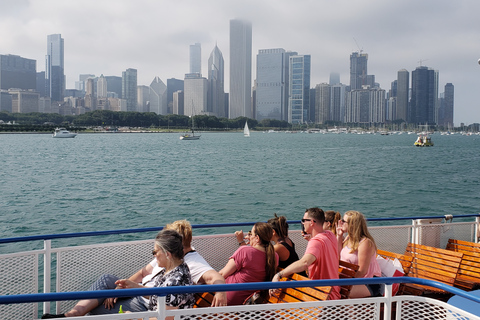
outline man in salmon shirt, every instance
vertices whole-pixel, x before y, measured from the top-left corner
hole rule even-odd
[[[302,221],[305,233],[310,234],[311,238],[308,243],[305,253],[301,259],[291,264],[283,270],[277,273],[272,280],[274,282],[279,281],[282,277],[286,277],[294,273],[299,273],[308,269],[308,275],[311,280],[328,279],[338,279],[339,257],[337,240],[335,236],[331,231],[322,229],[325,219],[324,211],[319,208],[309,208],[304,214]],[[333,286],[329,298],[331,300],[340,299],[340,291],[338,286]]]

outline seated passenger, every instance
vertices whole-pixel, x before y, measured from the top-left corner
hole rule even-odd
[[[268,223],[259,222],[254,225],[248,238],[250,245],[240,246],[230,258],[226,265],[219,273],[224,277],[227,284],[236,283],[259,282],[270,281],[275,273],[278,263],[278,256],[275,252],[273,246],[270,242],[273,234],[273,229]],[[231,291],[227,292],[227,305],[241,305],[255,290],[247,291]],[[262,296],[266,296],[268,292],[263,292]]]
[[[377,248],[374,240],[368,230],[366,220],[363,214],[357,211],[347,211],[344,215],[343,219],[341,220],[337,229],[337,234],[338,246],[340,253],[340,259],[360,266],[355,277],[359,278],[381,277],[381,270],[376,259],[376,255]],[[352,287],[350,294],[350,298],[356,298],[382,296],[384,292],[384,284],[371,284],[369,285],[356,285]],[[343,236],[348,233],[344,240]]]
[[[311,280],[326,279],[338,279],[339,257],[339,253],[337,247],[337,239],[331,231],[323,229],[325,217],[323,210],[319,208],[310,208],[305,211],[302,221],[304,232],[311,235],[305,253],[302,258],[288,266],[283,270],[277,273],[271,281],[279,281],[282,277],[286,277],[294,273],[299,273],[308,270],[308,275]],[[329,298],[331,300],[340,299],[340,294],[339,287],[333,286]],[[271,294],[275,293],[278,290],[271,290]]]
[[[152,252],[157,262],[158,266],[153,276],[146,280],[147,283],[143,284],[127,279],[120,279],[112,275],[103,275],[93,284],[89,290],[98,290],[136,288],[147,288],[146,284],[150,282],[150,287],[185,286],[193,285],[189,269],[183,260],[184,254],[182,240],[182,236],[175,231],[171,230],[162,230],[155,238],[154,250]],[[157,309],[157,296],[152,296],[148,297],[138,296],[131,298],[120,298],[117,304],[113,305],[103,299],[93,299],[81,300],[69,311],[64,314],[44,314],[41,319],[59,318],[81,316],[85,315],[90,312],[90,314],[109,314],[118,313],[121,305],[124,312],[139,312]],[[166,296],[166,309],[177,309],[192,308],[195,303],[193,294],[189,293],[183,294],[170,294]]]

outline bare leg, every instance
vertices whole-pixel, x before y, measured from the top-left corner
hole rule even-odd
[[[68,317],[84,316],[85,315],[93,309],[97,307],[99,303],[97,299],[91,299],[87,300],[81,300],[69,311],[65,313],[65,316]]]
[[[370,297],[371,295],[370,291],[368,289],[365,285],[354,285],[351,290],[350,293],[349,298],[355,299],[353,298],[359,298]]]

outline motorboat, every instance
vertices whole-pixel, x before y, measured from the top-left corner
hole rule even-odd
[[[420,134],[414,144],[414,146],[421,147],[427,147],[434,146],[430,136],[428,135]]]
[[[65,128],[56,128],[52,136],[54,138],[73,138],[77,136],[77,133],[74,133],[70,132]]]

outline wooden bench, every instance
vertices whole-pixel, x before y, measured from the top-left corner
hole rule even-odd
[[[449,239],[447,245],[446,249],[451,251],[463,253],[463,256],[454,285],[459,288],[469,291],[480,288],[480,244],[472,242],[452,239]]]
[[[411,266],[408,273],[408,277],[414,277],[438,281],[448,285],[453,286],[458,272],[463,255],[463,253],[427,246],[410,243],[406,247],[405,255],[413,257]],[[442,299],[441,295],[450,295],[446,291],[428,286],[412,284],[404,284],[401,289],[401,294],[408,294],[417,295],[432,296]]]
[[[356,272],[358,271],[359,267],[358,265],[352,264],[342,260],[340,260],[339,263],[339,279],[342,279],[355,278]],[[342,285],[344,286],[340,286],[340,291],[341,299],[348,299],[351,291],[352,285]]]

